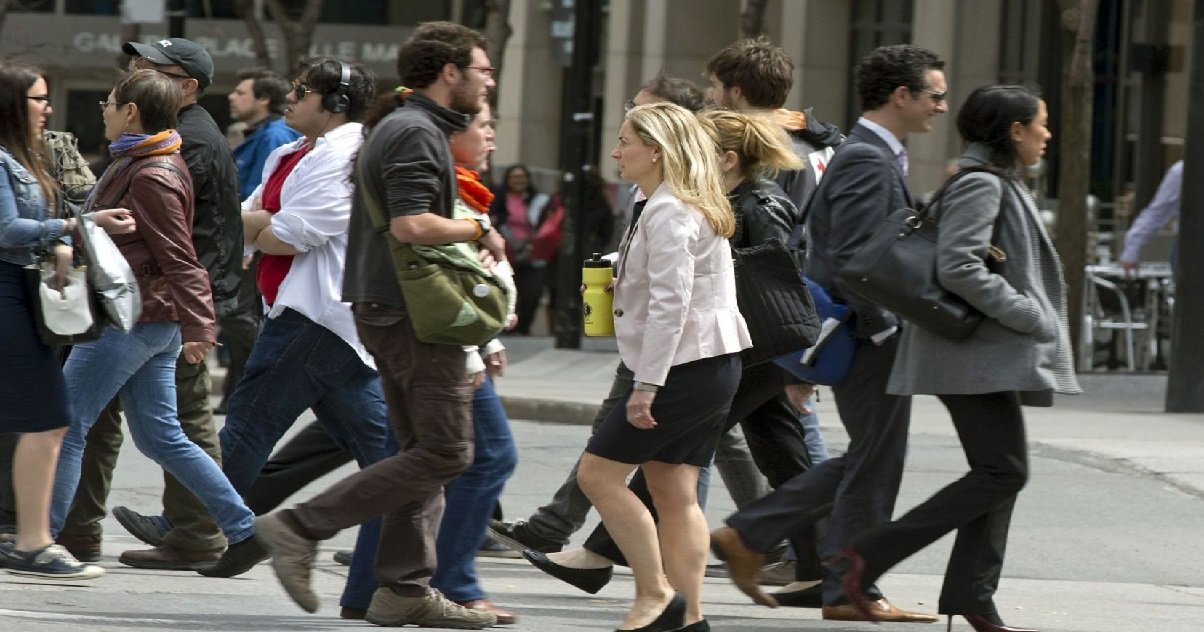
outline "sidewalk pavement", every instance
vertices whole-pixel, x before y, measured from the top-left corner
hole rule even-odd
[[[1174,414],[1162,412],[1167,377],[1163,374],[1091,373],[1078,376],[1085,393],[1071,397],[1059,396],[1053,408],[1025,408],[1030,443],[1034,445],[1072,452],[1104,469],[1133,471],[1156,477],[1184,492],[1204,499],[1204,414]],[[497,380],[497,389],[511,418],[588,425],[608,392],[619,358],[614,339],[584,339],[582,349],[556,349],[550,337],[504,337],[510,364],[503,379]],[[914,398],[911,432],[952,437],[956,434],[946,412],[936,397],[922,396]],[[818,408],[823,429],[840,427],[830,390],[823,387]]]

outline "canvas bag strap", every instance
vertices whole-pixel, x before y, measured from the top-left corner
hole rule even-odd
[[[412,245],[398,240],[391,232],[380,202],[369,187],[359,184],[355,189],[362,194],[362,198],[367,209],[374,228],[379,233],[383,234],[389,245],[395,268],[400,271],[410,268],[413,264],[421,266],[427,263],[415,250]],[[363,172],[364,166],[361,160],[357,160],[356,170],[358,182],[363,182]]]

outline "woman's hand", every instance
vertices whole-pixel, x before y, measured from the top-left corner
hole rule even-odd
[[[504,350],[500,350],[494,353],[486,355],[484,358],[488,375],[493,376],[503,376],[508,363],[507,357]]]
[[[501,234],[496,230],[491,230],[477,242],[486,250],[492,254],[495,260],[500,261],[506,260],[506,246],[505,241]]]
[[[96,224],[106,231],[109,235],[116,235],[129,234],[135,232],[136,228],[136,222],[130,210],[122,208],[115,208],[93,211],[92,216]]]
[[[55,259],[55,275],[53,281],[53,289],[61,291],[65,286],[68,272],[72,266],[73,252],[72,247],[62,243],[55,243],[52,248],[52,252]]]
[[[656,392],[635,390],[630,396],[626,405],[627,421],[638,429],[651,429],[658,425],[651,414],[651,405],[656,396]]]
[[[186,362],[194,365],[204,361],[208,353],[214,346],[214,342],[202,341],[195,342],[187,342],[183,344],[182,354]]]

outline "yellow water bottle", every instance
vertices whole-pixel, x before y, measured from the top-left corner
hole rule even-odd
[[[582,281],[585,289],[582,294],[584,331],[585,336],[614,336],[613,305],[613,295],[607,288],[613,280],[612,267],[610,262],[602,257],[600,253],[593,253],[592,257],[583,262]]]

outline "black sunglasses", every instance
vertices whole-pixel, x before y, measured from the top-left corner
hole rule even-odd
[[[297,101],[302,101],[311,93],[316,93],[317,90],[303,83],[296,81],[292,81],[292,92]]]

